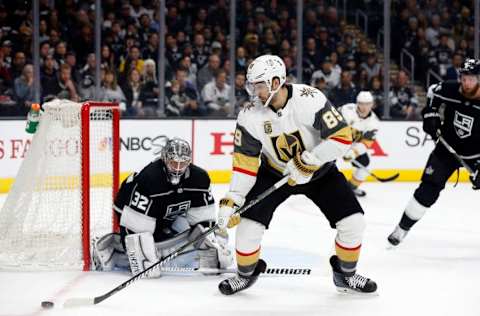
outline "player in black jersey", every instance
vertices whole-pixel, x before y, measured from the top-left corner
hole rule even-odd
[[[196,237],[215,222],[216,214],[214,199],[210,191],[210,178],[205,170],[191,163],[191,150],[187,141],[176,138],[167,141],[160,158],[153,161],[137,173],[131,174],[122,184],[114,202],[114,209],[120,217],[120,234],[109,234],[96,241],[94,255],[96,266],[103,270],[110,270],[116,267],[130,267],[133,274],[142,271]],[[227,268],[233,261],[232,252],[228,249],[226,232],[222,231],[208,236],[194,248],[187,250],[170,262],[170,266],[197,268]],[[159,273],[149,276],[158,276],[160,272]]]
[[[427,95],[427,104],[422,112],[423,118],[423,130],[435,140],[441,135],[474,172],[469,176],[474,189],[480,189],[480,177],[479,173],[480,165],[480,60],[467,59],[460,71],[460,82],[443,82],[430,86]],[[398,225],[388,238],[389,243],[396,246],[403,240],[411,228],[437,200],[447,181],[454,171],[460,169],[460,164],[441,142],[437,142],[434,150],[430,155],[419,186],[408,204]],[[440,108],[444,108],[443,122],[439,112]]]

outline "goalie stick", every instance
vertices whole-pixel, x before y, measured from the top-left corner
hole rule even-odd
[[[351,162],[355,167],[365,170],[367,173],[378,181],[381,182],[389,182],[394,180],[398,178],[400,174],[398,172],[395,174],[389,177],[385,178],[380,177],[371,172],[369,169],[357,161],[353,159]]]
[[[208,274],[237,273],[237,269],[233,268],[227,269],[203,268],[198,268],[176,267],[162,267],[161,271],[169,273],[171,272],[176,273],[174,272],[185,273],[197,273]],[[263,274],[272,275],[311,275],[311,268],[267,268]]]
[[[138,273],[126,281],[106,293],[102,295],[91,298],[71,298],[66,300],[63,306],[68,307],[85,306],[98,304],[117,293],[138,280],[146,276],[155,269],[159,269],[163,263],[167,262],[175,258],[185,249],[203,239],[209,234],[219,228],[217,223],[215,225],[201,234],[196,238],[184,245],[160,260],[145,270]],[[248,204],[240,208],[234,213],[239,215],[243,213],[285,184],[287,183],[289,176],[285,176],[271,187],[262,193],[255,199],[251,200]]]

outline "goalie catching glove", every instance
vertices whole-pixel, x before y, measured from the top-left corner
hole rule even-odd
[[[294,158],[290,159],[286,166],[284,173],[284,175],[289,175],[288,184],[292,186],[296,185],[300,185],[308,183],[311,179],[313,175],[320,167],[318,160],[313,154],[307,151],[303,151],[302,153],[298,152],[297,153]]]

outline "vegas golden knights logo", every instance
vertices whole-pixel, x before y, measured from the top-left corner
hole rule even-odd
[[[303,152],[305,148],[299,131],[296,131],[290,134],[286,134],[282,133],[281,135],[273,137],[271,139],[278,159],[284,162],[287,162],[295,156],[298,151]]]
[[[272,132],[272,123],[269,121],[265,121],[264,124],[264,130],[265,134],[271,134]]]

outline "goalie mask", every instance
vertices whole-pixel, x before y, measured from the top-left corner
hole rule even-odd
[[[250,97],[253,104],[258,105],[268,106],[274,96],[280,89],[286,81],[286,68],[284,62],[280,57],[272,55],[264,55],[255,59],[248,67],[246,78],[247,80],[246,85],[246,89]],[[274,90],[272,90],[273,78],[278,78],[280,82],[279,86]]]
[[[162,159],[167,167],[169,181],[174,185],[176,185],[179,183],[182,176],[185,172],[189,166],[192,160],[192,154],[190,146],[188,142],[179,138],[174,138],[169,140],[168,140],[162,152]]]

